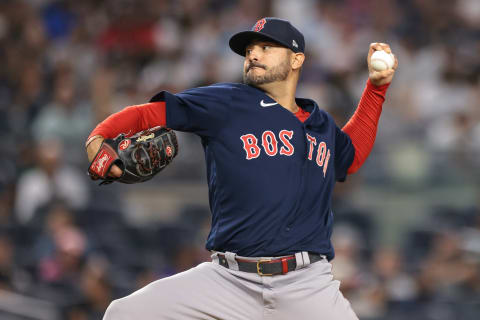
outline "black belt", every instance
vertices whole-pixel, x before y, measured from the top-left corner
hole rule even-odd
[[[234,258],[237,262],[239,271],[247,272],[252,273],[256,273],[262,276],[270,276],[280,274],[285,274],[296,269],[297,265],[295,255],[272,259],[246,260],[248,259]],[[310,264],[324,259],[324,256],[322,255],[312,253],[308,253]],[[230,268],[225,255],[219,253],[218,256],[219,264],[224,267]]]

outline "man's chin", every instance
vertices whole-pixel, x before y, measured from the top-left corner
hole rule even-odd
[[[246,78],[248,79],[244,79],[244,84],[250,85],[256,87],[258,87],[267,83],[265,81],[264,79],[256,79]]]
[[[253,76],[249,71],[246,76],[245,78],[244,76],[244,83],[248,85],[255,86],[259,86],[268,83],[268,81],[264,78],[266,77]]]

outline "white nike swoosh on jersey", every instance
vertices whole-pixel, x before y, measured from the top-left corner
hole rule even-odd
[[[279,104],[275,102],[276,103],[266,103],[262,100],[261,99],[260,105],[263,107],[268,107],[273,106]]]

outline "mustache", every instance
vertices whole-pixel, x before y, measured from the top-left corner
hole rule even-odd
[[[246,72],[248,72],[251,68],[256,67],[262,68],[266,70],[266,65],[261,64],[256,62],[250,62],[246,69]]]

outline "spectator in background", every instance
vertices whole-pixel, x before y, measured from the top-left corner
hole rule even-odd
[[[365,241],[357,229],[345,223],[336,225],[333,232],[332,242],[335,247],[335,258],[332,262],[332,273],[336,279],[340,281],[340,287],[345,296],[351,303],[357,314],[360,319],[369,318],[380,316],[385,313],[385,299],[382,291],[368,269],[366,258],[360,253]]]
[[[5,227],[10,227],[15,225],[16,221],[13,212],[14,203],[15,195],[15,189],[13,185],[13,179],[11,180],[11,176],[6,179],[6,181],[2,181],[4,177],[0,177],[2,178],[0,181],[0,226]],[[15,167],[11,166],[10,168],[6,167],[7,171],[9,169],[11,170],[10,174],[13,175],[15,171],[14,172]]]
[[[471,258],[479,263],[480,263],[480,196],[478,199],[479,203],[478,207],[474,208],[474,213],[471,220],[471,224],[467,227],[465,229],[462,233],[462,247]]]
[[[81,273],[81,279],[80,286],[82,294],[84,298],[88,319],[100,319],[103,315],[104,311],[108,306],[112,298],[112,286],[108,272],[109,272],[108,268],[109,266],[107,262],[101,258],[93,256],[87,261]]]
[[[393,248],[378,248],[375,252],[373,263],[373,271],[382,287],[385,293],[387,301],[392,302],[397,302],[412,301],[418,299],[418,290],[416,282],[412,276],[405,273],[403,266],[403,258],[397,250]]]
[[[61,156],[68,164],[72,164],[80,166],[84,164],[84,158],[78,145],[87,134],[91,128],[92,124],[90,104],[83,101],[81,97],[76,96],[76,86],[75,77],[69,64],[58,64],[55,72],[52,102],[46,105],[35,120],[33,124],[32,133],[37,142],[49,139],[59,139],[64,147],[64,151]]]
[[[75,225],[73,213],[60,203],[54,203],[52,207],[48,211],[42,224],[44,232],[40,234],[36,242],[36,255],[39,262],[40,260],[40,267],[39,272],[41,280],[47,282],[55,282],[68,275],[79,271],[80,262],[82,257],[85,253],[87,245],[87,239],[84,233]]]
[[[18,75],[19,79],[17,94],[13,98],[12,104],[9,106],[9,110],[7,118],[8,124],[8,129],[11,139],[10,143],[14,142],[17,147],[19,143],[28,143],[31,138],[30,129],[34,120],[47,100],[47,93],[43,70],[40,64],[36,61],[25,61],[21,70]]]
[[[341,281],[341,289],[344,295],[350,300],[350,293],[358,288],[362,284],[362,280],[361,280],[365,262],[360,254],[360,247],[362,247],[364,241],[358,231],[352,226],[345,224],[338,224],[334,229],[332,237],[332,242],[335,247],[335,258],[332,262],[333,267],[332,272],[335,278]]]
[[[89,191],[86,183],[86,179],[78,169],[63,162],[63,157],[65,153],[62,143],[57,140],[45,140],[39,142],[36,148],[36,152],[38,156],[38,162],[35,167],[21,174],[18,180],[16,191],[15,208],[17,220],[23,224],[30,222],[38,211],[40,209],[54,200],[61,200],[73,208],[78,209],[85,208],[89,200]]]
[[[2,165],[2,169],[10,172],[0,173],[5,176],[14,173],[16,169],[22,169],[31,164],[33,160],[28,150],[32,150],[30,128],[36,116],[48,98],[48,87],[45,80],[46,76],[42,58],[47,46],[44,30],[38,12],[23,2],[11,2],[10,5],[0,6],[0,52],[4,58],[0,74],[0,138],[2,142],[3,151],[0,157],[4,165],[8,161],[8,167]]]
[[[13,243],[9,240],[7,236],[0,233],[0,290],[5,290],[14,291],[13,277],[14,273],[14,269],[13,252],[14,252]]]
[[[40,233],[35,242],[34,255],[37,262],[36,278],[38,279],[37,292],[32,292],[40,297],[49,299],[63,308],[83,301],[83,297],[81,285],[82,274],[87,254],[88,244],[88,239],[85,233],[75,224],[73,212],[60,203],[53,203],[47,212],[41,224]]]
[[[431,253],[424,262],[420,276],[421,294],[426,297],[435,299],[441,298],[449,300],[454,300],[457,298],[465,298],[470,296],[471,285],[476,286],[478,283],[479,272],[478,267],[475,262],[466,258],[465,253],[461,247],[460,235],[452,231],[439,233],[435,239]]]
[[[412,308],[419,308],[419,292],[416,278],[412,275],[404,271],[403,258],[398,250],[393,248],[377,248],[374,253],[372,271],[372,277],[371,282],[375,287],[375,293],[376,300],[381,306],[383,313],[388,315],[399,314],[403,316],[412,311]]]

